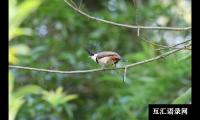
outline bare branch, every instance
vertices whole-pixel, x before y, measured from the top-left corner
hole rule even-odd
[[[124,69],[123,80],[124,84],[125,83],[127,72],[127,67],[125,65]]]
[[[69,6],[74,9],[74,10],[87,17],[94,20],[109,24],[122,27],[130,28],[134,29],[138,29],[138,25],[134,26],[133,25],[123,24],[115,22],[114,22],[107,20],[95,17],[92,16],[84,12],[79,9],[74,5],[73,5],[69,2],[68,1],[68,0],[64,0],[68,5]],[[185,27],[181,28],[177,27],[165,27],[149,26],[139,26],[139,29],[154,30],[169,30],[180,31],[184,31],[189,30],[191,29],[191,25],[190,27]],[[70,0],[71,1],[73,0]]]
[[[175,49],[168,52],[162,54],[153,58],[149,59],[139,62],[127,65],[125,66],[128,68],[129,68],[139,65],[150,62],[160,59],[164,58],[179,51],[184,49],[184,46],[183,48]]]
[[[154,46],[156,46],[164,48],[168,48],[169,46],[159,44],[152,42],[149,41],[142,37],[140,37],[142,41],[143,40],[145,42]]]
[[[71,3],[77,8],[78,8],[74,1],[72,0],[70,0]]]
[[[177,46],[180,45],[181,45],[190,41],[192,40],[190,39],[187,40],[182,42],[174,45],[173,46],[163,47],[165,48],[155,49],[159,51],[160,50],[173,48],[178,49]],[[188,49],[186,46],[185,49],[189,50],[191,49]]]
[[[159,51],[160,50],[173,48],[174,49],[178,49],[181,47],[177,47],[177,46],[188,42],[192,40],[190,39],[189,39],[183,42],[176,44],[172,46],[163,45],[152,42],[149,41],[142,37],[140,37],[141,39],[142,40],[147,43],[152,45],[155,46],[162,47],[158,49],[155,49]],[[192,50],[188,48],[190,46],[186,47],[183,48],[186,50]],[[187,45],[186,44],[186,46],[187,46]]]
[[[97,72],[101,71],[114,70],[122,69],[126,69],[134,67],[138,65],[140,65],[150,62],[160,59],[161,59],[177,52],[185,48],[178,48],[180,49],[176,49],[165,53],[158,56],[154,57],[153,58],[142,61],[135,63],[127,65],[123,66],[125,67],[113,68],[109,68],[99,69],[83,70],[70,71],[66,71],[54,70],[44,69],[29,67],[17,66],[13,65],[9,65],[9,68],[14,68],[18,69],[29,70],[43,72],[54,73],[69,74],[74,74],[89,73]],[[126,71],[125,72],[126,74]]]
[[[138,26],[137,33],[138,38],[140,35],[140,26]]]

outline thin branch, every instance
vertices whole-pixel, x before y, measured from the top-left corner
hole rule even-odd
[[[124,69],[123,80],[124,84],[125,83],[127,72],[127,67],[125,65]]]
[[[185,48],[178,48],[180,49],[176,49],[162,54],[156,57],[153,57],[153,58],[142,61],[135,63],[127,65],[123,66],[125,67],[111,68],[98,69],[84,70],[68,71],[53,70],[45,69],[36,68],[30,67],[17,66],[13,65],[9,65],[9,68],[14,68],[18,69],[29,70],[43,72],[54,73],[69,74],[74,74],[89,73],[97,72],[102,71],[112,70],[125,69],[131,68],[135,66],[140,65],[153,61],[160,59],[161,59],[168,56],[181,50]]]
[[[72,0],[70,0],[71,3],[77,8],[78,8],[74,1]]]
[[[187,40],[174,45],[162,48],[158,49],[155,49],[159,51],[160,50],[166,49],[175,48],[177,49],[177,46],[188,42],[192,40],[190,39]],[[186,47],[185,49],[187,49]],[[189,48],[189,50],[190,50],[190,49]]]
[[[80,0],[79,9],[81,9],[82,1],[83,0]]]
[[[168,48],[169,46],[159,44],[152,42],[151,42],[147,40],[142,37],[140,37],[141,39],[142,40],[147,43],[151,44],[151,45],[160,47],[164,48]]]
[[[178,48],[177,46],[185,43],[191,41],[191,39],[189,39],[183,42],[176,44],[172,46],[163,45],[152,42],[151,42],[147,40],[142,37],[140,37],[141,39],[142,40],[147,43],[152,45],[155,46],[162,47],[158,49],[154,49],[159,51],[160,50],[173,48],[174,49],[178,49],[181,47]],[[184,49],[188,50],[192,50],[186,47],[184,47]]]
[[[172,54],[184,49],[184,46],[183,48],[175,49],[171,51],[164,53],[156,57],[149,59],[139,62],[127,65],[125,66],[128,68],[129,68],[139,65],[150,62],[160,59],[164,58]]]
[[[138,25],[136,26],[126,24],[122,24],[120,23],[114,22],[107,20],[95,17],[92,16],[82,11],[75,6],[73,5],[69,2],[67,1],[69,0],[64,0],[65,2],[66,3],[72,8],[76,11],[85,16],[91,19],[95,20],[109,24],[122,27],[130,28],[134,29],[138,29]],[[180,31],[184,31],[189,30],[191,29],[191,25],[190,27],[185,27],[181,28],[177,27],[165,27],[149,26],[139,26],[139,29],[155,30],[169,30]]]
[[[138,38],[140,35],[140,26],[138,26],[137,33]]]
[[[88,73],[101,71],[108,70],[113,70],[111,69],[105,69],[107,68],[103,69],[102,68],[100,69],[95,69],[87,70],[83,70],[69,71],[54,70],[45,69],[30,67],[25,67],[21,66],[9,65],[9,68],[14,68],[27,70],[38,71],[45,72],[54,73],[69,74],[74,74],[79,73],[77,74],[82,73]]]

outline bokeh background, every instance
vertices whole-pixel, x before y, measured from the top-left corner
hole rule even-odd
[[[50,73],[9,68],[9,120],[26,120],[148,120],[148,104],[191,103],[191,50],[183,50],[166,58],[132,68],[128,69],[125,84],[122,81],[123,70],[98,72],[85,74],[68,74]],[[125,59],[118,64],[118,66],[137,62],[159,55],[171,49],[167,49],[158,51],[156,46],[148,43],[140,38],[143,38],[150,42],[163,45],[173,45],[184,41],[191,38],[191,31],[151,30],[140,30],[140,37],[137,37],[137,30],[120,27],[115,26],[95,21],[81,15],[68,6],[63,0],[9,0],[9,64],[40,68],[60,70],[79,70],[100,68],[101,67],[91,60],[85,50],[88,47],[94,51],[112,50],[117,52]],[[132,25],[157,26],[186,27],[191,26],[191,0],[134,0],[96,0],[75,0],[74,2],[85,12],[95,17]]]

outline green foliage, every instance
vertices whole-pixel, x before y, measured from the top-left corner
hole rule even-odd
[[[191,88],[189,88],[186,92],[181,95],[173,101],[173,104],[189,104],[187,103],[191,102]]]
[[[36,85],[27,85],[23,87],[21,87],[16,91],[15,92],[15,97],[20,97],[25,96],[31,94],[35,94],[42,93],[40,92],[44,90],[43,89]]]
[[[25,97],[31,94],[43,94],[44,100],[45,100],[51,103],[54,107],[59,104],[64,104],[68,101],[75,99],[78,96],[74,95],[64,95],[62,92],[62,88],[58,88],[55,95],[50,92],[44,90],[40,87],[37,85],[28,85],[21,87],[20,87],[16,90],[14,90],[14,77],[13,73],[9,70],[9,120],[15,120],[16,116],[22,106],[25,102]],[[32,31],[30,28],[20,28],[19,26],[31,12],[37,8],[41,3],[41,1],[37,0],[31,0],[20,3],[20,5],[15,5],[17,4],[15,0],[10,0],[9,3],[9,30],[9,40],[13,39],[21,35],[31,35]],[[30,49],[27,45],[23,44],[14,44],[16,45],[9,46],[9,63],[14,64],[18,64],[20,60],[18,59],[17,55],[23,55],[25,56],[30,54]]]
[[[42,98],[48,102],[54,107],[56,107],[61,104],[63,104],[67,102],[77,98],[77,95],[65,95],[63,92],[63,91],[62,87],[58,87],[56,91],[55,92],[51,91],[50,92],[46,91],[43,92],[43,94]]]
[[[17,114],[17,113],[22,105],[23,105],[25,101],[24,100],[24,96],[28,95],[29,94],[34,94],[32,93],[36,94],[40,93],[42,90],[43,89],[38,86],[34,85],[29,85],[22,87],[21,86],[18,90],[14,90],[14,78],[12,73],[10,71],[9,73],[9,120],[15,120],[15,118]]]
[[[21,35],[30,35],[31,31],[31,29],[27,28],[20,28],[19,26],[30,13],[31,12],[38,7],[41,2],[38,0],[27,1],[23,2],[19,5],[17,5],[17,1],[15,0],[10,0],[9,3],[9,40]],[[29,94],[36,93],[36,91],[40,91],[41,90],[40,87],[32,85],[26,86],[19,88],[20,89],[16,91],[12,90],[14,89],[14,77],[12,73],[10,71],[9,74],[9,120],[15,120],[17,114],[19,110],[24,103],[25,102],[23,98],[25,95]],[[26,55],[30,52],[29,47],[23,44],[19,44],[15,45],[9,46],[9,63],[16,64],[20,63],[19,62],[19,59],[15,56],[18,55]]]
[[[32,12],[36,9],[38,8],[42,1],[40,0],[28,0],[30,1],[25,0],[25,1],[18,5],[17,4],[17,0],[9,0],[9,40],[13,39],[15,37],[22,35],[30,35],[32,31],[30,30],[32,29],[26,28],[20,28],[19,26],[27,17]]]
[[[20,27],[21,24],[27,17],[32,12],[36,9],[38,8],[41,3],[41,1],[39,0],[34,0],[24,1],[21,3],[17,5],[17,0],[9,0],[9,41],[16,37],[23,35],[30,35],[32,34],[32,30],[29,28],[24,28]],[[10,46],[9,49],[9,63],[16,64],[20,63],[19,62],[17,55],[22,54],[28,54],[29,50],[28,46],[24,44],[19,44],[21,45]]]
[[[43,120],[47,119],[66,120],[143,120],[147,119],[148,113],[148,104],[153,103],[172,103],[175,99],[175,103],[188,103],[191,99],[191,51],[184,50],[163,59],[128,69],[126,83],[124,84],[122,80],[123,70],[98,72],[87,74],[68,74],[48,73],[25,70],[10,69],[9,80],[9,116],[11,120],[19,120],[30,119]],[[74,11],[61,0],[55,0],[51,1],[45,0],[9,0],[9,63],[41,68],[61,70],[78,70],[98,68],[101,67],[89,59],[87,52],[83,50],[89,46],[93,51],[112,50],[117,52],[126,60],[120,62],[118,66],[122,66],[128,64],[151,58],[167,51],[168,50],[156,51],[156,47],[149,44],[137,37],[137,30],[118,27],[91,20],[81,15]],[[188,14],[181,14],[180,11],[185,11],[183,5],[186,3],[181,0],[173,1],[154,0],[142,1],[137,1],[137,5],[131,1],[109,0],[95,0],[97,1],[84,0],[81,6],[81,10],[93,16],[106,19],[117,22],[135,25],[135,24],[151,26],[168,26],[181,27],[190,26]],[[154,42],[158,44],[169,45],[177,43],[190,37],[191,33],[187,31],[181,32],[176,31],[140,30],[140,35],[150,42]],[[185,9],[190,10],[186,6]],[[181,92],[187,90],[186,92]]]

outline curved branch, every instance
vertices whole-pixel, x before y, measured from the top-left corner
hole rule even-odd
[[[143,41],[154,46],[157,46],[163,48],[168,48],[169,46],[159,44],[152,42],[151,42],[147,40],[142,37],[138,37],[142,39],[140,40],[144,40]]]
[[[128,68],[136,66],[142,64],[154,61],[160,59],[164,58],[172,54],[184,49],[185,48],[178,48],[180,49],[176,49],[162,54],[153,58],[152,58],[139,62],[127,65],[126,64],[127,68]]]
[[[69,74],[84,73],[88,73],[101,71],[108,70],[113,70],[114,68],[113,69],[109,68],[102,69],[98,69],[84,70],[69,71],[54,70],[44,69],[31,67],[17,66],[13,65],[9,65],[9,68],[14,68],[27,70],[38,71],[45,72],[54,73]],[[118,69],[120,69],[119,67]],[[121,69],[123,69],[122,67]]]
[[[31,67],[25,67],[21,66],[9,65],[9,68],[14,68],[18,69],[29,70],[43,72],[54,73],[69,74],[74,74],[89,73],[103,71],[111,70],[126,69],[134,67],[138,65],[140,65],[153,61],[164,58],[183,49],[185,48],[180,48],[178,49],[177,49],[164,53],[160,55],[146,60],[131,64],[127,65],[123,66],[125,67],[111,68],[98,69],[84,70],[68,71],[52,70],[47,69],[43,69]]]
[[[149,26],[141,26],[139,25],[135,26],[126,24],[122,24],[120,23],[114,22],[107,20],[95,17],[92,16],[82,11],[75,6],[73,5],[69,2],[67,1],[69,0],[64,0],[68,5],[69,6],[74,9],[74,10],[87,17],[94,20],[102,22],[113,25],[123,27],[135,29],[138,29],[138,35],[139,33],[139,29],[155,30],[169,30],[180,31],[184,31],[189,30],[191,29],[191,25],[190,27],[185,27],[181,28],[177,27],[165,27]]]
[[[172,48],[177,49],[177,46],[181,45],[190,41],[191,41],[191,39],[187,39],[189,40],[186,40],[177,44],[171,46],[163,47],[165,48],[155,49],[157,50],[160,51],[158,50],[168,49]],[[186,46],[185,49],[189,50],[191,49],[188,49]]]

